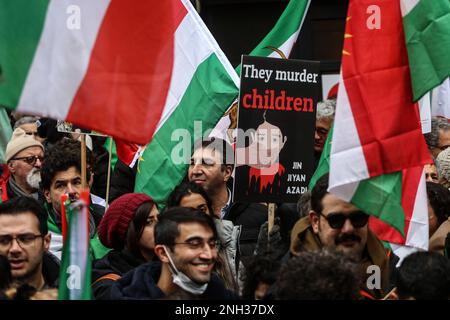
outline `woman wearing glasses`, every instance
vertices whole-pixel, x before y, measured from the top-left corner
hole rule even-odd
[[[114,282],[120,278],[124,274],[130,270],[146,262],[151,261],[158,258],[154,254],[154,227],[158,219],[158,210],[155,202],[148,196],[144,194],[134,193],[128,193],[118,198],[110,205],[102,219],[99,226],[98,231],[99,238],[103,245],[113,249],[103,258],[94,262],[92,277],[93,282],[92,287],[95,299],[109,299],[109,291]]]

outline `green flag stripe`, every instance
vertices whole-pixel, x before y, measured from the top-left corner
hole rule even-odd
[[[366,212],[376,217],[390,225],[400,232],[404,236],[405,213],[402,207],[402,172],[396,172],[391,174],[387,174],[371,178],[360,182],[356,191],[351,200],[352,203]]]
[[[208,129],[213,128],[224,112],[238,94],[238,90],[215,54],[213,54],[199,65],[178,106],[169,118],[154,136],[151,142],[146,148],[139,164],[135,187],[135,192],[142,192],[151,196],[158,202],[164,201],[170,193],[182,180],[186,173],[187,164],[181,164],[177,165],[172,162],[171,156],[173,148],[180,144],[181,139],[176,141],[172,141],[172,133],[177,129],[186,129],[190,136],[190,146],[194,144],[194,121],[202,121],[203,132]],[[186,159],[189,159],[192,150],[187,150]]]
[[[298,1],[294,0],[291,0],[284,11],[274,27],[266,36],[255,48],[250,54],[253,56],[267,56],[273,52],[272,50],[264,48],[269,45],[278,48],[290,37],[298,30],[301,25],[306,10],[309,4],[309,1],[303,0]]]
[[[414,101],[418,101],[424,94],[442,82],[446,77],[450,76],[450,60],[447,55],[450,51],[450,1],[446,0],[439,0],[427,1],[421,0],[403,19],[405,36],[411,73]]]
[[[0,33],[0,65],[2,73],[0,77],[0,100],[9,107],[15,108],[19,102],[20,96],[26,80],[27,75],[40,39],[44,24],[49,0],[0,0],[0,21],[7,22],[1,24]],[[23,64],[17,65],[18,60]],[[65,12],[60,13],[65,15]]]

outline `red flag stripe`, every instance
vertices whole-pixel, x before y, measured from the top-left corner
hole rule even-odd
[[[366,23],[370,15],[366,13],[367,1],[351,1],[346,32],[347,36],[344,42],[344,50],[349,54],[344,54],[342,68],[343,76],[355,123],[362,146],[369,172],[371,177],[400,170],[429,162],[429,156],[412,100],[412,95],[407,55],[405,46],[400,7],[398,1],[386,1],[376,4],[381,7],[381,29],[370,29]]]
[[[66,120],[76,123],[81,122],[89,127],[114,136],[121,135],[136,143],[145,144],[150,141],[160,117],[169,87],[173,63],[173,36],[176,29],[188,11],[179,0],[166,0],[157,2],[145,0],[136,0],[131,3],[124,0],[112,0],[100,28],[91,56],[90,62],[85,76],[77,92]],[[110,129],[104,130],[100,129],[99,123],[108,124]]]

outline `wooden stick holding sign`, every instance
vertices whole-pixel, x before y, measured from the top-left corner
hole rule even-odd
[[[105,211],[108,209],[109,201],[108,202],[110,190],[110,185],[111,167],[112,149],[113,140],[111,136],[110,138],[109,149],[108,167],[107,176],[107,180],[105,205]]]
[[[269,203],[268,206],[268,248],[270,245],[270,234],[273,228],[275,219],[275,204],[273,203]],[[269,247],[268,249],[270,249]]]

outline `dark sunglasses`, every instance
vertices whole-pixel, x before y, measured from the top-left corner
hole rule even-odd
[[[26,157],[23,157],[13,158],[10,160],[22,160],[30,165],[34,165],[38,159],[42,163],[44,159],[44,157],[40,156],[30,156]]]
[[[337,213],[332,213],[327,216],[326,216],[321,213],[319,214],[322,216],[326,219],[331,228],[336,229],[341,229],[344,225],[346,220],[349,219],[354,228],[361,228],[368,224],[369,217],[370,216],[362,212],[355,212],[357,213],[353,213],[346,215],[347,214]]]

